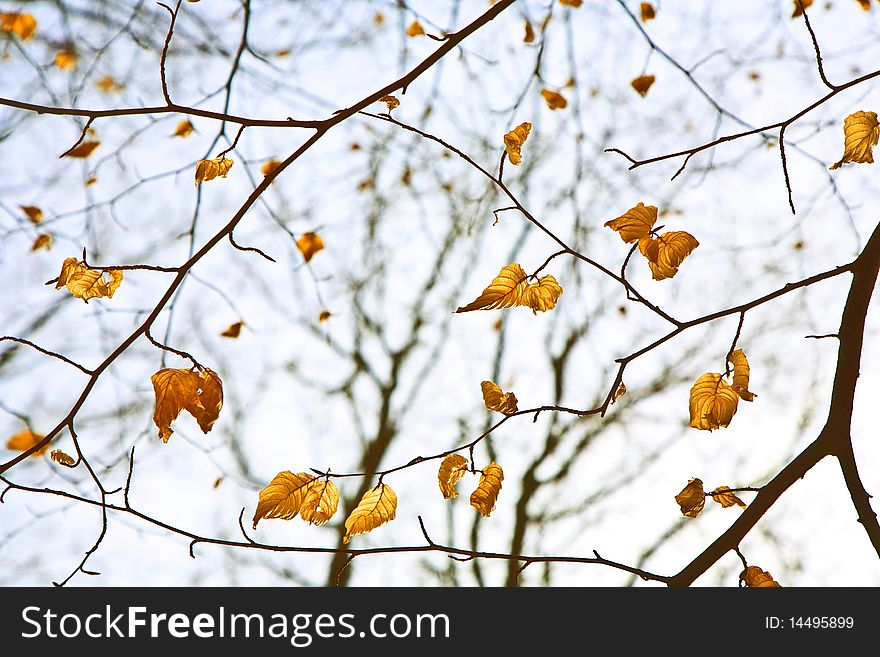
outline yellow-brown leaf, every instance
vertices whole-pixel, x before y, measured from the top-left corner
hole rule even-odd
[[[118,92],[124,90],[125,85],[116,81],[112,76],[106,75],[96,81],[95,84],[99,90],[105,93],[109,93]]]
[[[648,259],[649,266],[654,280],[662,280],[673,277],[678,272],[678,268],[686,257],[700,244],[692,235],[684,231],[673,231],[664,233],[658,238],[647,244],[643,253]],[[640,241],[640,250],[642,247],[642,241]]]
[[[381,525],[394,519],[396,514],[397,496],[391,488],[383,483],[378,486],[366,492],[355,509],[351,513],[345,521],[345,527],[346,531],[343,537],[343,544],[347,544],[352,536],[369,532]]]
[[[656,17],[656,10],[651,4],[643,1],[640,5],[640,16],[643,23],[653,19]]]
[[[380,98],[378,102],[382,102],[386,104],[389,112],[393,110],[399,106],[400,102],[395,96],[391,95],[387,95]]]
[[[425,32],[418,20],[414,20],[407,28],[406,33],[409,37],[414,37],[425,34]]]
[[[545,88],[541,91],[541,95],[551,110],[557,110],[567,108],[567,100],[560,94]]]
[[[63,155],[66,157],[81,158],[86,158],[90,156],[100,144],[100,142],[96,140],[84,141]]]
[[[182,410],[187,410],[196,420],[204,433],[209,433],[218,417],[223,402],[222,381],[212,370],[208,369],[201,373],[185,369],[166,368],[158,371],[151,378],[155,394],[154,422],[159,430],[158,435],[166,444],[173,432],[170,426],[177,418]]]
[[[438,477],[439,487],[444,499],[452,499],[458,496],[456,485],[463,477],[467,471],[468,462],[466,458],[458,454],[453,453],[446,456],[440,466],[438,473]]]
[[[534,29],[531,23],[526,19],[524,27],[524,35],[523,39],[524,43],[533,43],[535,40],[535,34]]]
[[[829,168],[833,170],[837,169],[845,163],[874,163],[872,148],[877,145],[880,138],[880,123],[876,112],[858,111],[845,118],[844,122],[845,144],[843,158]]]
[[[720,486],[709,493],[715,502],[726,508],[736,505],[746,509],[746,504],[734,493],[730,489],[728,486]]]
[[[55,449],[50,453],[50,457],[52,461],[69,467],[75,465],[75,460],[70,456],[61,450],[59,449]]]
[[[263,164],[261,168],[261,172],[264,176],[268,176],[270,174],[281,165],[281,161],[273,159]]]
[[[329,311],[325,310],[321,311],[318,317],[318,322],[323,323],[329,320],[332,315]]]
[[[480,481],[478,486],[471,495],[470,500],[471,506],[478,510],[483,517],[488,517],[494,509],[499,494],[502,487],[503,473],[501,466],[494,461],[482,469]]]
[[[300,515],[303,520],[311,524],[322,525],[332,518],[338,507],[340,496],[338,488],[329,480],[314,481],[307,490],[300,509]]]
[[[486,310],[508,308],[516,306],[526,306],[532,309],[533,314],[553,309],[563,289],[552,275],[543,276],[537,283],[528,284],[527,275],[519,264],[513,263],[502,268],[498,275],[475,301],[456,310],[457,313],[478,310]]]
[[[32,244],[30,251],[33,252],[42,249],[44,249],[48,251],[51,250],[53,239],[51,235],[47,233],[42,233],[37,236]]]
[[[687,517],[696,518],[704,508],[705,502],[705,493],[703,489],[703,483],[699,478],[690,479],[687,485],[680,493],[675,496],[675,500],[681,508],[682,514]]]
[[[94,270],[87,267],[84,263],[79,261],[74,257],[69,257],[63,262],[61,272],[56,283],[55,290],[65,286],[72,295],[86,302],[92,298],[111,298],[120,285],[123,279],[123,273],[118,270]],[[109,280],[104,277],[109,275]]]
[[[622,381],[614,393],[612,397],[611,403],[615,403],[618,399],[626,394],[627,389],[624,383]]]
[[[28,429],[26,429],[9,438],[6,447],[11,450],[25,451],[36,445],[45,438],[45,435],[34,432]],[[49,444],[47,444],[30,455],[36,457],[45,453],[49,448]]]
[[[739,397],[735,391],[722,379],[722,375],[717,373],[706,373],[699,377],[692,387],[690,393],[689,407],[690,411],[690,426],[697,429],[710,431],[728,426],[737,409]]]
[[[35,224],[40,224],[43,219],[43,212],[41,208],[36,206],[19,206],[26,216],[27,216],[28,220]]]
[[[176,137],[186,138],[194,131],[194,127],[192,123],[188,120],[181,120],[177,125],[174,132],[171,136]]]
[[[230,169],[234,165],[234,160],[221,156],[210,160],[200,160],[197,164],[195,174],[195,184],[197,185],[203,182],[212,180],[218,177],[226,177]]]
[[[293,518],[299,513],[307,492],[316,478],[304,472],[294,474],[288,471],[284,471],[277,474],[269,484],[259,494],[259,498],[253,519],[253,527],[255,530],[260,519],[280,519],[289,520]]]
[[[311,232],[305,232],[296,242],[298,248],[302,254],[305,261],[308,262],[320,251],[324,249],[324,244],[323,240],[317,233]]]
[[[793,0],[794,6],[794,10],[790,18],[795,18],[799,17],[804,13],[804,9],[812,5],[813,0]]]
[[[756,566],[749,566],[744,569],[740,575],[740,580],[744,582],[747,587],[781,587],[781,585],[773,579],[769,572],[767,572]]]
[[[584,0],[559,0],[561,5],[567,6],[575,8],[579,8],[582,4]]]
[[[642,97],[646,96],[650,88],[654,83],[656,79],[654,75],[642,75],[632,80],[631,85]]]
[[[513,392],[504,393],[498,385],[491,381],[482,381],[481,386],[484,403],[488,409],[502,413],[509,414],[517,412],[517,399]]]
[[[645,206],[642,201],[636,206],[617,218],[606,222],[604,226],[618,232],[622,240],[626,243],[631,243],[647,237],[657,220],[658,210],[656,206]]]
[[[241,330],[244,324],[241,320],[232,324],[225,330],[220,334],[223,337],[232,338],[232,339],[240,337]]]
[[[76,68],[78,61],[78,56],[75,51],[66,49],[56,54],[54,62],[57,67],[63,70],[72,70]]]
[[[504,135],[504,142],[508,160],[514,165],[519,165],[521,161],[521,149],[528,137],[531,129],[531,122],[524,122]]]
[[[37,21],[31,14],[11,12],[8,13],[0,13],[0,31],[12,32],[18,36],[22,41],[26,41],[32,38],[36,31]]]
[[[198,403],[185,408],[197,421],[204,434],[209,432],[218,418],[223,402],[223,392],[221,378],[213,371],[207,368],[199,374]]]
[[[752,401],[757,395],[748,390],[750,372],[750,368],[746,357],[743,351],[739,349],[731,354],[728,360],[733,366],[733,376],[732,389],[745,401]]]
[[[857,0],[860,6],[863,11],[870,11],[871,9],[871,0]]]

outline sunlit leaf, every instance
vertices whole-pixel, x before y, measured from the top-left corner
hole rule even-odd
[[[474,508],[478,510],[483,517],[488,517],[494,509],[499,494],[502,487],[503,473],[501,466],[493,461],[481,470],[481,475],[479,484],[470,497],[470,503]]]
[[[730,489],[728,486],[720,486],[709,493],[714,501],[721,505],[723,508],[727,508],[736,505],[746,509],[746,504],[734,493]]]
[[[843,158],[829,168],[833,170],[837,169],[845,163],[874,163],[872,148],[877,145],[880,138],[880,123],[876,112],[858,111],[845,118],[844,122],[845,144]]]
[[[54,62],[57,67],[63,70],[71,70],[75,69],[78,63],[78,56],[75,51],[66,49],[56,54]]]
[[[658,210],[656,206],[645,206],[643,202],[639,202],[637,206],[632,208],[618,218],[608,221],[603,225],[617,231],[624,243],[631,243],[647,237],[657,220]]]
[[[357,506],[348,517],[345,522],[346,531],[343,537],[343,544],[347,544],[352,536],[369,532],[381,525],[395,518],[397,503],[397,496],[391,488],[384,484],[380,484],[376,488],[369,490],[365,493]]]
[[[173,432],[170,426],[177,418],[182,410],[186,410],[195,418],[204,433],[209,433],[219,415],[223,400],[222,381],[212,370],[208,369],[201,373],[185,369],[166,368],[158,371],[151,378],[156,396],[153,420],[159,430],[158,435],[166,444]]]
[[[277,474],[268,485],[259,494],[259,499],[253,519],[253,526],[255,530],[260,519],[280,519],[289,520],[293,518],[299,513],[307,492],[311,485],[317,478],[304,472],[294,474],[288,471],[284,471]]]
[[[705,502],[705,493],[703,489],[703,483],[700,479],[696,478],[690,480],[683,490],[675,496],[675,500],[681,508],[681,513],[687,517],[696,518],[704,508]]]
[[[63,262],[61,272],[57,280],[55,290],[65,286],[72,295],[86,302],[92,298],[111,298],[120,285],[123,279],[123,273],[118,270],[93,270],[73,256]]]
[[[477,310],[486,310],[506,308],[517,306],[526,306],[532,309],[533,313],[542,312],[553,309],[562,293],[562,289],[552,275],[543,276],[537,283],[528,283],[527,276],[519,264],[514,263],[503,267],[497,276],[476,300],[466,306],[457,308],[456,313]]]
[[[642,251],[648,261],[654,280],[662,280],[673,277],[678,272],[678,268],[686,257],[700,244],[692,235],[684,231],[665,232],[656,239],[649,242],[646,249]],[[639,241],[641,250],[643,241]]]
[[[504,135],[504,142],[508,160],[514,165],[519,165],[522,159],[521,152],[522,147],[528,137],[531,130],[531,122],[524,122]]]
[[[526,19],[524,27],[524,35],[523,39],[524,43],[533,43],[535,40],[535,34],[534,29],[531,23]]]
[[[414,37],[426,34],[422,26],[418,20],[414,20],[407,28],[406,33],[409,37]]]
[[[177,125],[174,132],[171,136],[176,137],[186,138],[194,131],[194,127],[192,123],[188,120],[181,120]]]
[[[393,110],[399,106],[400,102],[395,96],[391,95],[387,95],[380,98],[378,102],[382,102],[385,103],[389,111]]]
[[[640,15],[642,22],[646,22],[655,18],[656,16],[656,10],[651,4],[643,1],[640,5]]]
[[[332,315],[329,311],[325,310],[321,311],[318,317],[318,322],[323,323],[329,320]]]
[[[452,499],[457,497],[458,493],[455,487],[467,471],[468,465],[468,460],[464,457],[455,453],[446,455],[439,468],[438,475],[439,488],[445,499]]]
[[[750,368],[746,356],[742,350],[738,349],[731,354],[728,360],[733,366],[733,376],[732,389],[745,401],[752,401],[757,396],[748,390],[750,372]]]
[[[32,38],[36,32],[37,22],[35,18],[30,14],[24,13],[9,12],[7,13],[0,13],[0,31],[12,32],[18,36],[22,41],[26,41]]]
[[[336,512],[340,498],[339,489],[329,480],[315,480],[307,490],[300,509],[300,515],[303,520],[313,525],[321,525],[327,522]]]
[[[226,177],[230,169],[233,165],[234,161],[224,156],[220,156],[210,160],[200,160],[197,164],[195,174],[195,184],[197,185],[203,182],[212,180],[218,177]]]
[[[84,141],[63,155],[66,157],[81,158],[86,158],[90,156],[100,144],[100,142],[96,140]]]
[[[799,17],[804,13],[804,9],[809,7],[813,4],[813,0],[793,0],[794,8],[791,18],[795,18]]]
[[[209,433],[218,418],[223,402],[223,395],[222,382],[219,376],[211,369],[207,368],[199,374],[199,384],[198,403],[187,406],[186,410],[196,419],[203,433]]]
[[[43,212],[41,208],[36,206],[19,206],[25,214],[29,221],[35,224],[40,224],[43,219]]]
[[[263,164],[261,168],[261,173],[265,176],[269,175],[283,163],[278,160],[272,159]]]
[[[51,235],[47,233],[42,233],[37,236],[32,244],[30,251],[33,252],[42,249],[49,251],[52,247],[53,239]]]
[[[481,387],[484,403],[487,409],[506,414],[517,413],[517,399],[513,392],[504,393],[500,387],[495,383],[491,381],[482,381]]]
[[[302,254],[305,261],[308,262],[320,251],[324,249],[324,244],[323,240],[317,233],[311,232],[307,232],[302,234],[296,243],[298,248]]]
[[[61,450],[59,449],[55,449],[50,453],[50,457],[52,461],[66,466],[72,466],[75,464],[75,460],[70,456]]]
[[[241,330],[244,324],[241,320],[232,324],[220,334],[222,337],[233,338],[237,338],[240,336]]]
[[[656,79],[654,75],[641,75],[631,81],[631,85],[642,97],[646,96],[650,88],[654,83]]]
[[[560,4],[566,6],[577,8],[581,6],[584,0],[559,0]]]
[[[857,0],[860,6],[863,11],[870,11],[871,9],[871,0]]]
[[[541,91],[541,95],[551,110],[557,110],[567,108],[567,100],[560,94],[545,88]]]
[[[781,587],[781,585],[773,579],[769,572],[767,572],[756,566],[747,566],[742,572],[739,577],[745,583],[747,587]]]
[[[9,438],[6,447],[11,450],[25,451],[36,445],[45,438],[45,435],[33,432],[27,428]],[[29,455],[36,457],[45,453],[50,448],[48,444]]]
[[[699,377],[692,387],[690,393],[689,407],[690,413],[690,426],[694,428],[709,431],[728,426],[736,411],[740,397],[722,378],[720,373],[706,373]]]
[[[111,75],[105,75],[96,81],[95,84],[99,90],[105,93],[119,92],[125,89],[125,85],[116,81]]]
[[[611,403],[613,403],[626,394],[627,389],[624,383],[622,381],[618,387],[615,391],[612,397]]]

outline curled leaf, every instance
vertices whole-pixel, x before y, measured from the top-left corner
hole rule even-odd
[[[26,41],[32,38],[36,32],[37,22],[35,18],[30,14],[11,12],[6,13],[0,13],[0,31],[11,32],[17,35],[22,41]]]
[[[513,392],[504,393],[498,385],[491,381],[483,381],[481,384],[482,393],[485,406],[490,410],[506,414],[511,414],[517,412],[517,399]]]
[[[733,366],[733,376],[732,389],[745,401],[752,401],[757,395],[749,391],[748,388],[750,373],[750,368],[746,356],[742,350],[738,349],[731,354],[728,360]]]
[[[675,276],[682,261],[700,244],[693,236],[684,231],[665,232],[656,239],[644,238],[639,243],[640,249],[647,259],[654,280],[663,280]]]
[[[100,142],[96,140],[84,141],[64,154],[65,157],[82,158],[88,158],[100,144]]]
[[[387,95],[380,98],[378,102],[382,102],[386,104],[389,112],[393,110],[399,106],[400,102],[395,96],[391,95]]]
[[[310,261],[312,257],[324,248],[324,243],[322,239],[317,233],[311,232],[306,232],[298,239],[296,243],[306,262]]]
[[[329,311],[325,310],[321,311],[318,317],[318,322],[323,323],[329,320],[332,315]]]
[[[343,537],[343,544],[347,544],[352,536],[369,532],[381,525],[395,518],[397,503],[397,496],[391,488],[384,484],[380,484],[376,488],[369,490],[365,493],[357,506],[348,517],[345,522],[346,531]]]
[[[640,5],[640,16],[643,23],[653,19],[656,17],[656,10],[651,4],[643,1]]]
[[[769,572],[767,572],[756,566],[747,566],[742,572],[739,577],[745,583],[747,587],[781,587],[781,585],[773,579]]]
[[[612,397],[611,402],[612,403],[616,402],[619,398],[626,394],[627,389],[624,383],[622,381],[614,393]]]
[[[874,163],[872,147],[877,145],[880,138],[880,123],[876,112],[858,111],[845,118],[844,122],[845,144],[843,158],[828,168],[832,170],[838,169],[845,163]]]
[[[608,227],[617,232],[625,243],[635,242],[647,237],[657,220],[658,210],[656,206],[645,206],[643,202],[639,202],[636,206],[617,218],[606,222],[603,226]]]
[[[475,301],[456,310],[457,313],[478,310],[502,309],[517,306],[526,306],[532,309],[533,314],[553,309],[563,289],[552,275],[543,276],[537,283],[528,283],[526,273],[519,264],[513,263],[502,268],[498,275]]]
[[[720,373],[706,373],[699,377],[692,387],[690,393],[689,407],[690,411],[690,427],[709,431],[728,426],[737,409],[739,396],[722,378]]]
[[[300,515],[303,520],[311,524],[322,525],[332,518],[337,509],[340,497],[339,490],[331,480],[327,479],[322,481],[314,481],[307,490],[300,509]]]
[[[6,445],[9,450],[25,451],[36,445],[44,439],[45,435],[34,432],[29,429],[25,429],[9,438]],[[35,457],[42,455],[49,449],[49,443],[43,447],[29,455]]]
[[[198,403],[187,407],[187,411],[194,416],[203,433],[209,432],[218,418],[223,402],[223,392],[221,378],[213,371],[207,368],[199,374],[199,382]]]
[[[541,91],[541,95],[551,110],[557,110],[567,108],[567,100],[560,94],[545,88]]]
[[[455,453],[447,455],[441,463],[438,473],[438,477],[439,487],[444,499],[452,499],[458,496],[456,485],[463,477],[467,471],[468,461],[465,457]]]
[[[241,330],[244,324],[241,320],[232,324],[225,330],[220,334],[220,336],[234,339],[240,337]]]
[[[63,262],[61,272],[57,280],[55,290],[65,286],[72,295],[86,302],[92,298],[111,298],[120,285],[123,279],[123,273],[118,270],[93,270],[73,256]],[[104,277],[109,275],[109,280]]]
[[[218,417],[223,403],[222,381],[210,368],[200,373],[185,369],[166,368],[158,371],[151,378],[155,394],[154,422],[159,430],[158,435],[166,444],[173,432],[170,426],[177,418],[182,410],[186,410],[195,418],[204,433],[209,433]]]
[[[418,20],[414,20],[407,28],[406,33],[409,37],[414,37],[426,34],[423,28]]]
[[[482,469],[479,484],[470,497],[470,502],[471,506],[478,510],[483,517],[488,517],[493,511],[499,494],[502,487],[503,473],[501,466],[493,461]]]
[[[654,83],[656,79],[654,75],[641,75],[631,81],[631,85],[635,91],[637,91],[642,97],[646,96],[650,88]]]
[[[26,216],[27,216],[28,220],[35,224],[40,224],[43,219],[43,212],[41,208],[36,206],[19,206]]]
[[[176,137],[186,138],[194,131],[194,127],[192,123],[188,120],[181,120],[177,125],[174,132],[171,136]]]
[[[70,456],[61,450],[59,449],[55,449],[50,453],[50,457],[52,461],[69,467],[74,466],[75,460]]]
[[[531,122],[524,122],[504,135],[504,142],[508,160],[514,165],[519,165],[521,161],[521,149],[529,135],[531,128]]]
[[[675,500],[681,508],[681,513],[687,517],[696,518],[704,508],[705,502],[705,493],[703,489],[703,483],[699,478],[689,479],[687,486],[675,496]]]
[[[734,493],[730,489],[728,486],[720,486],[709,493],[715,502],[726,508],[736,505],[746,509],[746,504]]]
[[[203,182],[212,180],[218,177],[226,178],[230,169],[233,165],[234,161],[224,156],[220,156],[210,160],[200,160],[197,164],[195,174],[195,184],[197,185]]]
[[[255,530],[260,519],[280,519],[289,520],[293,518],[299,513],[308,490],[316,478],[304,472],[294,474],[288,471],[284,471],[277,474],[268,485],[259,494],[259,499],[253,519],[253,527]]]

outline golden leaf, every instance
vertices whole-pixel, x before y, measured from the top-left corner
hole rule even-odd
[[[514,165],[519,165],[521,161],[521,149],[529,135],[531,128],[531,122],[523,122],[513,130],[505,134],[503,138],[508,159]]]
[[[615,402],[621,397],[626,394],[627,390],[625,385],[622,381],[614,393],[612,397],[611,403]]]
[[[63,155],[66,157],[81,158],[88,158],[100,144],[100,142],[96,140],[84,141]]]
[[[749,566],[742,571],[739,577],[745,583],[747,587],[781,587],[781,585],[773,579],[769,572],[764,571],[760,568],[756,566]]]
[[[794,10],[790,18],[795,18],[799,17],[804,13],[804,9],[812,5],[813,0],[793,0],[794,6]]]
[[[332,315],[329,311],[325,310],[324,310],[322,311],[321,311],[318,317],[318,322],[322,323],[326,322]]]
[[[13,12],[7,13],[0,13],[0,31],[12,32],[24,41],[31,39],[35,34],[37,23],[36,19],[30,14],[25,14]]]
[[[646,244],[646,249],[641,252],[647,257],[654,281],[673,277],[678,272],[678,268],[686,257],[700,244],[692,235],[684,231],[673,231],[664,233],[658,238]],[[642,248],[642,241],[640,241],[640,251]]]
[[[498,385],[491,381],[482,381],[481,386],[484,403],[487,409],[506,414],[517,413],[517,399],[513,392],[504,393]]]
[[[675,496],[675,500],[681,508],[682,514],[687,517],[696,518],[704,508],[705,502],[705,493],[703,489],[703,483],[699,478],[690,479],[687,485],[680,493]]]
[[[466,306],[460,307],[455,312],[467,312],[475,310],[487,310],[523,306],[530,307],[535,315],[539,311],[543,312],[554,308],[559,297],[562,293],[562,289],[552,275],[543,276],[537,283],[528,284],[527,276],[519,264],[514,263],[503,267],[497,276],[476,300]]]
[[[738,349],[731,354],[728,360],[733,366],[733,378],[732,389],[745,401],[752,401],[757,395],[749,391],[748,388],[750,373],[750,368],[746,356],[742,350]]]
[[[322,239],[317,233],[311,232],[306,232],[298,239],[296,243],[303,256],[305,261],[308,262],[320,251],[324,249],[324,243]]]
[[[581,7],[583,0],[559,0],[560,4],[571,7],[576,8]]]
[[[631,86],[643,97],[647,96],[648,91],[655,81],[655,75],[641,75],[631,81]]]
[[[225,330],[219,336],[230,338],[237,338],[240,336],[241,330],[244,324],[241,320],[232,324]]]
[[[75,460],[60,449],[55,449],[50,453],[50,457],[52,461],[66,466],[74,466]]]
[[[386,104],[389,112],[393,110],[399,106],[400,102],[395,96],[391,95],[386,95],[379,99],[378,102],[382,102]]]
[[[568,104],[566,99],[560,94],[545,88],[541,91],[541,95],[544,99],[550,109],[553,110],[564,109]]]
[[[337,509],[340,497],[339,489],[331,481],[325,480],[323,481],[314,481],[307,490],[300,509],[300,515],[303,520],[311,524],[322,525],[332,518]]]
[[[51,235],[47,233],[40,233],[35,239],[31,247],[30,251],[32,252],[36,251],[40,249],[51,250],[53,239]]]
[[[36,445],[45,438],[45,435],[34,432],[28,429],[26,429],[10,437],[6,445],[9,450],[25,451]],[[50,448],[48,443],[30,455],[36,457],[45,453]]]
[[[90,175],[84,182],[84,186],[87,187],[92,185],[96,183],[98,178],[94,175]]]
[[[457,483],[461,480],[467,471],[468,464],[468,460],[464,457],[458,454],[453,453],[447,455],[441,463],[438,473],[438,477],[439,487],[444,499],[452,499],[457,497],[458,493],[455,487]]]
[[[500,491],[502,487],[503,473],[501,466],[494,461],[482,469],[479,484],[470,497],[470,504],[479,511],[483,517],[488,517],[493,511]]]
[[[106,75],[95,82],[98,89],[105,93],[119,92],[125,89],[125,85],[117,82],[112,76]]]
[[[84,263],[79,261],[74,257],[69,257],[63,262],[61,272],[57,280],[55,290],[65,286],[72,295],[86,302],[92,298],[111,298],[120,285],[123,279],[123,273],[118,270],[94,270],[87,267]],[[109,275],[110,279],[105,279],[105,275]]]
[[[182,410],[187,410],[196,420],[204,433],[208,433],[219,415],[223,399],[221,380],[210,368],[201,373],[185,369],[166,368],[158,371],[151,376],[156,398],[153,420],[159,430],[158,435],[166,444],[174,431],[169,427],[177,418]]]
[[[524,43],[533,43],[535,40],[535,34],[534,29],[530,22],[527,20],[525,20],[524,35],[523,39]]]
[[[397,496],[391,488],[383,483],[365,493],[357,506],[348,517],[345,522],[346,531],[343,537],[343,544],[347,544],[352,536],[369,532],[381,525],[395,518],[397,503]]]
[[[259,498],[253,519],[253,526],[254,530],[261,519],[273,519],[277,518],[287,520],[294,518],[300,511],[301,507],[309,488],[316,478],[304,472],[293,474],[287,470],[277,474],[269,484],[259,494]]]
[[[24,213],[31,222],[35,224],[40,224],[43,219],[43,213],[42,209],[36,206],[19,206]]]
[[[425,32],[418,20],[414,20],[407,28],[406,33],[409,37],[414,37],[425,34]]]
[[[176,137],[186,138],[194,131],[194,127],[192,123],[188,120],[181,120],[177,125],[174,132],[171,136]]]
[[[385,21],[385,17],[382,13],[377,11],[374,15],[373,18],[374,25],[379,26],[383,25]]]
[[[880,126],[876,112],[858,111],[845,118],[844,122],[845,144],[844,154],[841,160],[829,167],[830,171],[837,169],[845,163],[874,163],[872,147],[877,145],[880,138]]]
[[[261,168],[261,172],[264,176],[268,176],[270,174],[281,165],[281,161],[273,159],[263,164]]]
[[[859,4],[863,11],[870,11],[871,9],[871,1],[869,0],[856,0]]]
[[[640,5],[640,13],[641,19],[643,23],[653,19],[656,17],[656,10],[651,4],[643,1]]]
[[[737,409],[739,397],[735,391],[723,380],[721,374],[715,373],[706,373],[699,377],[690,390],[689,408],[690,412],[690,426],[694,428],[709,431],[728,426]]]
[[[78,56],[75,51],[66,49],[56,54],[54,62],[57,67],[63,70],[72,70],[76,68],[78,61]]]
[[[224,156],[220,156],[211,160],[200,160],[197,164],[195,174],[195,184],[197,185],[205,181],[209,181],[219,177],[225,178],[235,161]]]
[[[617,231],[624,243],[631,243],[647,237],[657,220],[658,210],[656,206],[645,206],[642,201],[636,206],[614,220],[608,221],[603,225]]]
[[[730,489],[728,486],[720,486],[709,493],[715,502],[719,503],[723,508],[727,508],[736,505],[746,509],[746,504],[734,493]]]

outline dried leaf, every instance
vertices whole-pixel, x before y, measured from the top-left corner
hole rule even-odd
[[[621,397],[625,395],[627,390],[625,385],[622,381],[614,393],[612,397],[611,403],[615,402]]]
[[[105,75],[96,81],[95,84],[101,92],[108,93],[119,92],[125,89],[125,85],[118,82],[111,76]]]
[[[268,176],[270,174],[281,165],[281,161],[273,159],[263,164],[261,168],[261,172],[264,176]]]
[[[730,489],[728,486],[720,486],[709,493],[715,502],[719,503],[723,508],[727,508],[736,505],[746,509],[746,504],[734,493]]]
[[[795,18],[800,17],[804,13],[804,9],[809,7],[813,4],[813,0],[793,0],[794,6],[794,10],[790,18]]]
[[[704,508],[705,502],[705,493],[703,489],[703,483],[699,478],[690,479],[687,485],[680,493],[675,496],[675,500],[681,508],[682,514],[687,517],[696,518]]]
[[[88,177],[84,182],[84,186],[87,187],[92,185],[96,183],[97,181],[97,177],[93,174]]]
[[[870,11],[871,9],[871,0],[857,0],[860,6],[863,11]]]
[[[718,373],[706,373],[699,377],[690,390],[689,408],[690,412],[690,426],[694,428],[709,431],[728,426],[737,409],[739,397],[735,391],[722,379],[722,375]]]
[[[625,243],[635,242],[647,237],[657,220],[658,210],[656,206],[645,206],[642,201],[636,206],[614,220],[607,221],[604,225],[617,232]]]
[[[582,4],[583,0],[559,0],[561,5],[568,6],[574,8],[579,8]]]
[[[513,392],[504,393],[500,387],[495,383],[491,381],[482,381],[481,386],[484,403],[487,409],[499,412],[508,415],[517,412],[517,399]]]
[[[475,310],[487,310],[523,306],[531,307],[533,314],[553,309],[563,291],[561,287],[552,275],[543,276],[537,283],[528,283],[526,274],[519,264],[514,263],[503,267],[497,276],[476,300],[466,306],[460,307],[455,312],[467,312]]]
[[[843,158],[828,169],[833,170],[837,169],[845,163],[874,163],[872,147],[877,145],[880,138],[880,123],[876,112],[858,111],[845,118],[844,122],[845,144]]]
[[[52,461],[66,466],[74,466],[75,460],[60,449],[55,449],[50,453],[50,457]]]
[[[28,220],[35,224],[40,224],[43,219],[43,212],[41,208],[36,206],[19,206],[26,216],[27,216]]]
[[[100,142],[96,140],[84,141],[63,155],[64,157],[83,158],[89,157],[100,144]]]
[[[296,243],[303,256],[304,260],[308,262],[320,251],[324,249],[324,243],[322,239],[317,233],[311,232],[306,232],[298,239]]]
[[[387,95],[380,98],[378,102],[382,102],[386,104],[389,112],[395,109],[400,105],[400,101],[396,97],[392,95]]]
[[[550,109],[553,110],[564,109],[568,104],[566,99],[560,94],[545,88],[541,91],[541,95],[544,99]]]
[[[199,384],[198,403],[189,406],[185,409],[196,419],[203,433],[209,433],[218,418],[223,402],[223,395],[222,382],[219,376],[210,369],[206,369],[199,374]]]
[[[640,5],[640,16],[643,23],[653,19],[656,17],[656,10],[651,4],[643,1]]]
[[[750,373],[750,368],[746,356],[742,350],[738,349],[731,354],[728,360],[733,366],[733,378],[732,389],[745,401],[752,401],[757,395],[749,391],[748,388]]]
[[[649,266],[654,280],[662,280],[673,277],[678,272],[678,268],[686,257],[700,244],[692,235],[684,231],[673,231],[664,233],[655,240],[642,240],[639,245],[642,252],[648,259]],[[642,250],[643,241],[646,248]]]
[[[212,180],[218,177],[226,177],[230,169],[234,165],[234,160],[221,156],[210,160],[200,160],[197,164],[195,174],[195,184],[197,185],[203,182]]]
[[[0,13],[0,31],[11,32],[17,35],[22,41],[26,41],[32,38],[36,32],[37,22],[35,18],[30,14],[11,12],[7,13]]]
[[[61,272],[57,280],[55,290],[65,286],[72,295],[86,302],[92,298],[111,298],[120,285],[123,279],[123,273],[118,270],[94,270],[89,268],[75,257],[69,257],[63,262]],[[109,275],[109,281],[104,277]]]
[[[76,68],[78,61],[78,56],[74,50],[65,49],[55,55],[54,62],[57,67],[63,70],[72,70]]]
[[[244,324],[241,320],[232,324],[225,330],[219,336],[230,338],[237,338],[240,336],[241,330]]]
[[[208,433],[219,415],[223,400],[222,381],[212,370],[208,369],[201,373],[185,369],[166,368],[158,371],[151,376],[156,398],[153,420],[159,430],[158,435],[166,444],[173,432],[170,426],[177,418],[182,410],[186,410],[195,418],[204,433]]]
[[[9,450],[25,451],[36,445],[45,438],[45,435],[34,432],[28,429],[26,429],[10,437],[6,445]],[[45,453],[49,448],[48,442],[45,446],[32,453],[30,456],[36,457]]]
[[[488,517],[493,511],[499,494],[502,487],[503,473],[501,466],[494,461],[482,469],[481,476],[479,484],[470,497],[470,504],[479,511],[483,517]]]
[[[181,120],[177,125],[174,132],[171,136],[185,138],[189,136],[194,131],[194,127],[192,123],[188,120]]]
[[[31,247],[30,251],[33,252],[42,249],[44,249],[48,251],[51,250],[53,239],[51,235],[47,233],[40,233],[35,239]]]
[[[329,320],[329,319],[332,315],[329,311],[325,310],[321,311],[318,317],[318,322],[323,323]]]
[[[277,474],[269,484],[259,494],[259,499],[253,519],[253,527],[255,530],[260,519],[279,519],[290,520],[298,514],[309,488],[316,478],[304,472],[294,474],[288,471],[284,471]]]
[[[531,128],[531,122],[524,122],[503,136],[507,156],[512,165],[519,165],[521,161],[521,149],[529,135]]]
[[[764,571],[760,568],[756,566],[749,566],[742,571],[739,577],[745,583],[747,587],[781,587],[781,585],[773,579],[769,572]]]
[[[442,462],[439,469],[438,474],[439,487],[444,499],[452,499],[457,497],[458,493],[455,487],[457,483],[461,480],[467,471],[468,461],[465,457],[455,453],[447,455]]]
[[[654,75],[641,75],[631,81],[631,85],[642,97],[646,96],[650,88],[654,83],[656,79]]]
[[[314,481],[307,490],[300,509],[300,515],[303,520],[311,524],[321,525],[327,522],[336,512],[340,498],[339,489],[329,480]]]
[[[418,20],[414,20],[407,28],[406,33],[409,37],[414,37],[425,34],[425,32]]]
[[[523,43],[533,43],[535,40],[535,34],[534,29],[530,22],[526,19],[524,27],[524,32]]]
[[[343,537],[343,544],[347,544],[352,536],[369,532],[381,525],[395,518],[397,503],[397,496],[391,488],[383,483],[365,493],[357,506],[348,517],[345,522],[346,531]]]

